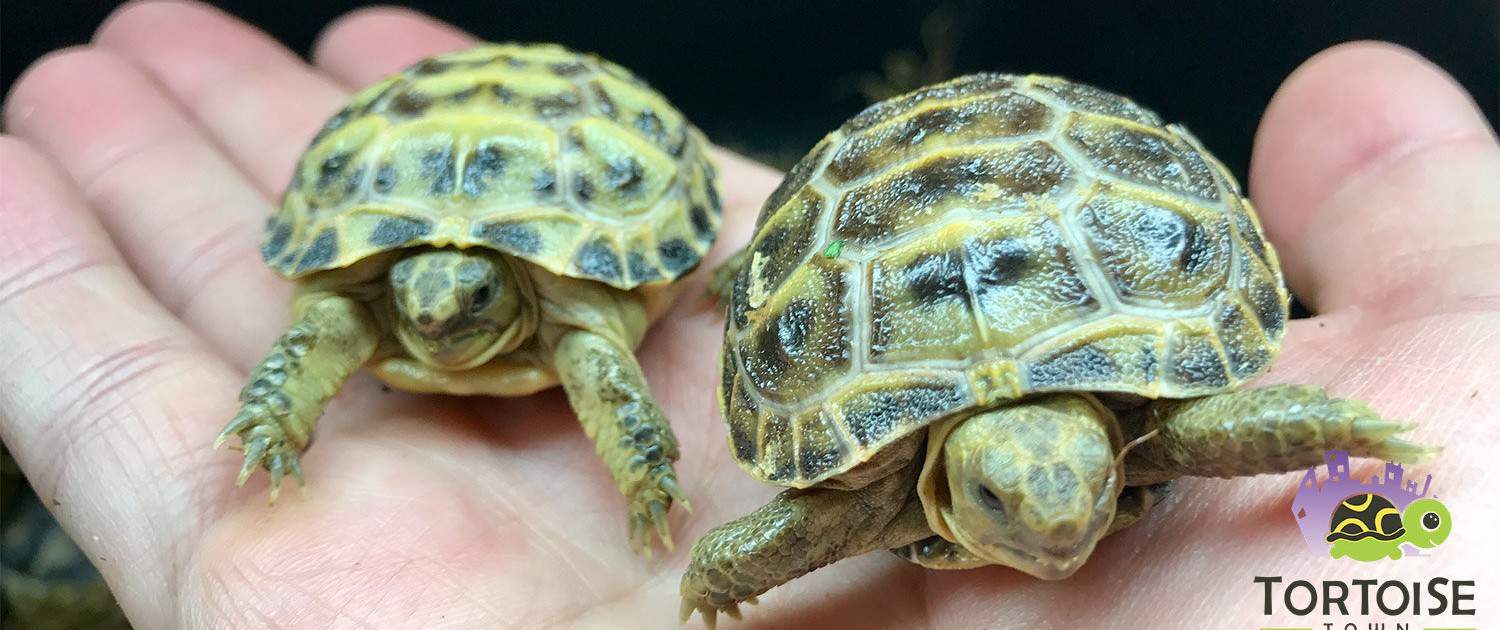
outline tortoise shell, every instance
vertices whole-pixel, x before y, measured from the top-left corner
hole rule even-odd
[[[490,44],[427,59],[359,93],[324,125],[300,160],[278,213],[268,221],[262,254],[266,262],[289,278],[346,266],[380,252],[411,246],[487,247],[524,259],[559,275],[597,280],[621,289],[673,280],[695,267],[716,236],[722,217],[705,139],[663,97],[626,70],[600,58],[551,45]]]
[[[874,104],[825,138],[791,170],[764,207],[729,301],[719,398],[734,454],[746,470],[768,482],[805,488],[865,462],[879,449],[939,419],[1047,391],[1119,392],[1149,397],[1193,397],[1234,388],[1264,371],[1278,350],[1287,316],[1287,297],[1275,255],[1233,176],[1184,129],[1118,95],[1053,77],[976,74]]]
[[[1351,496],[1343,500],[1332,514],[1326,541],[1331,543],[1340,540],[1356,541],[1371,538],[1382,541],[1394,540],[1405,534],[1401,512],[1385,497],[1370,492]]]

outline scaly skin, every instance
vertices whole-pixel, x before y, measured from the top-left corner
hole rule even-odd
[[[352,299],[334,294],[313,294],[299,299],[296,318],[289,330],[278,339],[252,373],[248,385],[240,392],[240,410],[215,441],[216,448],[236,434],[240,437],[245,460],[235,484],[241,487],[258,466],[270,473],[270,502],[275,502],[283,475],[290,474],[303,484],[300,455],[309,445],[315,426],[329,399],[341,388],[346,379],[373,355],[378,342],[378,329],[365,307]]]
[[[1394,435],[1414,428],[1412,424],[1383,419],[1359,401],[1329,398],[1321,387],[1305,385],[1279,385],[1263,388],[1238,391],[1182,401],[1159,401],[1151,405],[1128,438],[1157,430],[1161,431],[1131,450],[1125,461],[1127,485],[1155,484],[1182,476],[1232,477],[1291,471],[1320,465],[1328,449],[1343,449],[1355,457],[1369,457],[1404,463],[1418,463],[1431,458],[1439,449],[1402,440]]]
[[[630,503],[629,536],[632,547],[650,557],[650,533],[654,529],[664,546],[671,550],[673,544],[666,514],[674,500],[690,510],[686,497],[678,483],[673,464],[679,456],[678,443],[665,416],[651,395],[641,369],[630,351],[619,347],[601,335],[581,330],[565,334],[559,339],[555,353],[555,366],[572,407],[620,490]]]
[[[768,504],[747,515],[709,531],[692,546],[691,561],[681,580],[681,618],[684,622],[697,610],[711,629],[720,611],[738,619],[740,603],[754,603],[757,595],[835,561],[877,549],[901,546],[931,535],[912,489],[920,461],[853,491],[828,488],[793,489],[782,492]]]

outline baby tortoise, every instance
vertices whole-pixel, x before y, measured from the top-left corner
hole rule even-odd
[[[245,454],[239,485],[258,467],[268,469],[273,502],[284,473],[303,481],[299,459],[329,398],[362,364],[391,386],[415,392],[519,396],[560,384],[630,507],[631,545],[648,554],[651,529],[670,547],[666,512],[673,501],[686,502],[672,465],[679,455],[677,441],[649,390],[632,351],[677,293],[672,283],[695,267],[718,233],[722,213],[706,141],[665,99],[630,72],[605,60],[552,45],[487,45],[431,58],[364,90],[329,120],[300,160],[278,213],[267,222],[263,259],[297,285],[291,326],[266,355],[240,396],[241,409],[217,440],[239,435]]]
[[[1138,520],[1181,475],[1231,477],[1294,470],[1318,464],[1328,448],[1397,461],[1420,461],[1435,450],[1393,437],[1411,426],[1382,419],[1358,401],[1331,399],[1318,386],[1286,385],[1236,391],[1268,368],[1284,334],[1288,298],[1275,254],[1232,176],[1185,130],[1115,94],[1053,77],[976,74],[874,104],[821,141],[789,174],[765,205],[749,248],[718,273],[716,287],[730,291],[719,394],[732,451],[743,468],[763,481],[791,487],[761,509],[712,530],[695,544],[681,586],[683,618],[701,610],[708,622],[767,590],[841,558],[885,548],[932,569],[1004,564],[1044,579],[1066,578],[1081,566],[1101,538]]]

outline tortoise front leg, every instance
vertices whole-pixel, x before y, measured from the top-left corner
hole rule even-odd
[[[747,246],[734,253],[712,271],[708,292],[720,305],[728,304],[732,296],[733,289],[738,273],[750,260],[752,250]]]
[[[1325,450],[1341,449],[1356,457],[1373,457],[1410,464],[1432,457],[1439,449],[1394,437],[1414,425],[1383,419],[1359,401],[1329,398],[1320,386],[1278,385],[1264,388],[1238,391],[1187,400],[1153,402],[1142,416],[1129,422],[1127,440],[1159,430],[1128,453],[1125,463],[1127,485],[1150,485],[1185,475],[1229,477],[1300,470],[1323,463]]]
[[[739,603],[754,603],[756,596],[832,562],[878,549],[901,546],[932,535],[913,490],[917,467],[911,466],[855,490],[820,488],[786,490],[754,512],[709,531],[693,545],[690,563],[680,582],[682,621],[686,621],[695,610],[701,612],[708,626],[713,627],[719,610],[737,619]]]
[[[271,476],[270,501],[276,500],[283,474],[289,473],[303,484],[299,455],[309,444],[316,423],[332,395],[340,389],[347,378],[371,357],[378,343],[378,328],[364,306],[351,299],[337,294],[317,294],[298,299],[295,320],[288,331],[280,337],[250,375],[250,381],[239,396],[240,410],[214,442],[216,449],[234,434],[240,437],[245,460],[235,485],[242,486],[257,466],[265,468]]]
[[[673,547],[666,512],[674,500],[687,507],[688,502],[677,480],[673,464],[679,456],[678,443],[665,416],[651,395],[643,374],[632,352],[595,333],[578,330],[565,334],[558,342],[554,357],[556,371],[572,407],[620,490],[630,503],[629,534],[632,547],[650,557],[650,534],[653,528],[668,550]]]

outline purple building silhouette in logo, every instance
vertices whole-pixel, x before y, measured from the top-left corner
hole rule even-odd
[[[1327,479],[1319,483],[1316,467],[1309,469],[1300,481],[1298,491],[1291,507],[1291,511],[1310,550],[1319,555],[1328,555],[1329,545],[1325,538],[1333,511],[1343,499],[1357,494],[1372,493],[1388,499],[1398,510],[1402,510],[1413,501],[1426,496],[1430,490],[1432,475],[1427,475],[1420,488],[1415,480],[1403,482],[1404,470],[1400,464],[1386,462],[1382,475],[1377,475],[1364,482],[1354,479],[1350,470],[1350,458],[1346,451],[1332,450],[1325,453]]]

